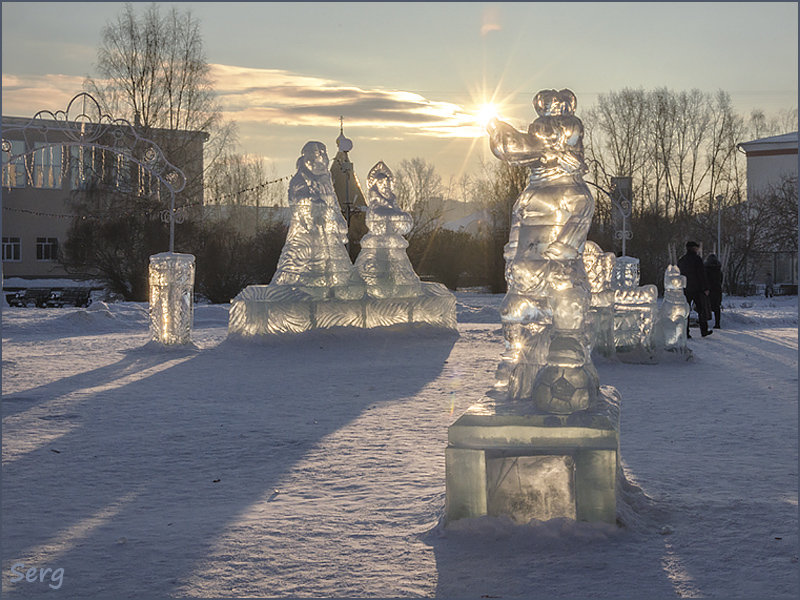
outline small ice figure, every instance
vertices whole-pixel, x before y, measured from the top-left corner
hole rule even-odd
[[[655,347],[653,332],[657,308],[657,289],[655,285],[639,286],[640,271],[638,258],[623,256],[616,259],[612,277],[612,287],[614,291],[614,337],[617,355],[624,360],[626,356],[631,359],[644,362],[653,360]]]
[[[392,172],[384,162],[380,161],[369,172],[367,182],[368,188],[366,224],[370,232],[361,239],[361,250],[354,265],[366,284],[369,296],[377,298],[406,298],[420,295],[422,291],[421,281],[415,272],[406,253],[408,243],[404,237],[412,228],[413,222],[411,215],[398,207],[393,189],[394,178]]]
[[[153,340],[165,345],[180,345],[189,343],[193,318],[193,291],[195,272],[195,257],[189,254],[166,252],[150,256],[149,277],[149,311],[151,336]]]
[[[660,310],[658,323],[659,343],[666,351],[684,354],[688,351],[687,344],[687,325],[690,309],[683,291],[686,285],[686,277],[680,274],[679,268],[675,265],[671,265],[666,268],[664,279],[664,298]]]
[[[603,252],[599,245],[591,241],[587,241],[584,247],[583,259],[589,282],[591,296],[589,312],[590,332],[590,339],[591,347],[607,358],[615,353],[613,316],[614,294],[611,283],[616,257],[613,252]]]
[[[351,262],[345,246],[347,242],[347,225],[341,213],[328,167],[329,163],[325,145],[320,142],[312,141],[305,144],[297,161],[297,172],[290,181],[288,197],[291,213],[290,227],[270,287],[287,287],[302,293],[315,300],[334,299],[358,299],[364,295],[365,286]]]
[[[530,182],[514,204],[509,241],[504,250],[508,291],[500,308],[506,346],[498,372],[498,385],[507,388],[510,399],[530,399],[541,412],[567,414],[589,408],[597,398],[598,379],[588,351],[586,321],[589,304],[588,281],[581,257],[594,209],[594,200],[583,178],[586,168],[583,157],[583,125],[574,113],[578,101],[570,90],[541,90],[532,101],[538,116],[524,133],[495,118],[489,124],[490,145],[493,155],[510,164],[530,167]]]

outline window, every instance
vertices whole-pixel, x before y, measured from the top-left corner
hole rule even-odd
[[[3,152],[2,182],[2,186],[6,188],[25,187],[26,183],[25,155],[25,143],[21,140],[10,140],[11,146],[10,153]]]
[[[17,262],[21,260],[21,241],[19,237],[2,237],[2,260],[5,262]]]
[[[39,188],[44,188],[57,189],[61,187],[62,167],[62,147],[49,145],[42,142],[35,142],[36,149],[33,155],[33,186]]]
[[[42,261],[53,261],[57,259],[58,249],[58,242],[57,238],[41,237],[36,237],[36,248],[37,260]]]

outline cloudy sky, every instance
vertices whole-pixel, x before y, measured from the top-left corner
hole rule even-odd
[[[627,87],[650,89],[665,86],[674,90],[729,91],[737,110],[745,114],[758,107],[769,113],[798,107],[798,11],[796,2],[624,3],[457,3],[288,3],[180,2],[200,19],[208,59],[226,116],[238,123],[241,151],[268,157],[276,176],[291,175],[300,149],[307,140],[323,141],[333,157],[340,115],[354,147],[350,154],[362,182],[370,166],[382,159],[391,167],[404,158],[426,157],[446,179],[474,169],[480,159],[493,160],[478,122],[482,105],[494,101],[503,117],[522,129],[534,118],[530,100],[539,89],[570,87],[578,97],[578,114],[602,93]],[[2,2],[2,114],[27,117],[42,109],[60,110],[80,90],[85,76],[93,75],[102,26],[121,11],[121,3],[71,2]]]

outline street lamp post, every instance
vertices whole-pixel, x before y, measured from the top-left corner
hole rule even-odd
[[[622,241],[622,256],[626,256],[626,241],[632,238],[632,233],[628,228],[628,219],[631,215],[632,209],[632,177],[611,177],[611,184],[612,187],[610,196],[613,206],[618,209],[622,217],[621,230],[615,231],[615,238]]]

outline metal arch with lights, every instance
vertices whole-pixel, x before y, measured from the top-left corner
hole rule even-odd
[[[65,110],[41,110],[22,125],[3,126],[2,135],[2,162],[3,168],[20,160],[27,162],[25,158],[45,149],[57,147],[73,147],[92,148],[113,153],[126,159],[137,165],[163,185],[170,195],[170,208],[162,214],[162,220],[169,223],[169,252],[174,252],[175,224],[183,221],[183,214],[176,211],[174,196],[186,187],[186,177],[182,170],[168,161],[158,144],[140,135],[135,126],[125,119],[113,117],[103,112],[97,100],[87,92],[81,92],[71,99]],[[25,143],[25,152],[12,155],[12,140],[22,139]]]

